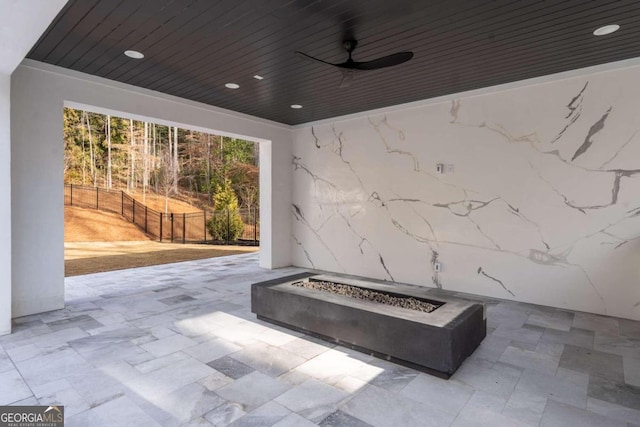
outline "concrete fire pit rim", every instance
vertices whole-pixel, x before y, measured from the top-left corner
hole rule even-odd
[[[431,292],[431,288],[394,282],[383,282],[372,279],[349,277],[337,274],[319,274],[308,272],[265,282],[257,283],[253,286],[267,286],[275,291],[285,292],[330,303],[395,317],[429,326],[440,328],[452,328],[465,316],[465,312],[478,305],[478,302],[465,300],[455,297],[434,296]],[[429,300],[442,305],[432,312],[428,313],[356,299],[323,291],[291,286],[295,282],[309,279],[333,282],[362,287]]]

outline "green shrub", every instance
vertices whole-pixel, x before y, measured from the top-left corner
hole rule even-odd
[[[224,187],[217,185],[215,193],[213,197],[214,207],[214,215],[207,223],[208,230],[214,240],[226,240],[235,241],[242,235],[244,228],[244,224],[240,215],[238,205],[238,199],[233,189],[229,180],[225,180]]]

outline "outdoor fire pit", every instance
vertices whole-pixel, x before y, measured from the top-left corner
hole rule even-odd
[[[444,297],[434,289],[403,284],[373,281],[310,273],[302,273],[294,276],[253,284],[251,297],[252,311],[260,319],[299,331],[447,379],[479,345],[486,335],[486,321],[483,304],[452,297]]]

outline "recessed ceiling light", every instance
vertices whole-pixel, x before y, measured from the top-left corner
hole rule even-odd
[[[225,86],[226,88],[233,89],[238,89],[240,86],[238,84],[234,83],[226,83]]]
[[[293,109],[301,109],[302,107],[302,105],[296,104],[292,104],[290,107]]]
[[[144,54],[138,51],[132,50],[127,50],[123,53],[127,56],[133,59],[142,59],[144,58]]]
[[[252,77],[258,80],[262,80],[265,78],[259,75],[255,75]]]
[[[620,29],[620,25],[614,24],[610,24],[612,25],[607,25],[600,27],[595,30],[594,29],[593,35],[597,36],[601,36],[610,34]]]

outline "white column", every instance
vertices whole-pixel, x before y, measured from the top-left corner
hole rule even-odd
[[[11,333],[11,213],[11,209],[10,136],[10,75],[0,73],[0,335]]]

